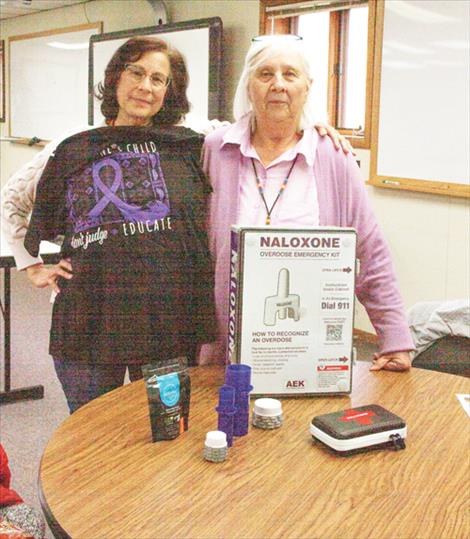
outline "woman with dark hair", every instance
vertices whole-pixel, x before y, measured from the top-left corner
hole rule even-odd
[[[142,363],[183,355],[194,359],[196,347],[213,339],[213,276],[204,225],[206,221],[206,197],[210,190],[199,163],[203,137],[181,125],[189,108],[187,97],[188,75],[182,55],[159,38],[136,37],[127,41],[115,52],[105,71],[104,83],[98,89],[107,126],[80,132],[60,141],[54,141],[10,179],[3,191],[2,225],[19,269],[26,269],[29,278],[36,287],[51,286],[57,294],[54,304],[49,350],[71,412],[97,396],[122,385],[127,367],[131,381],[141,377]],[[38,255],[40,241],[53,239],[63,234],[62,261],[51,267],[45,267]],[[26,219],[36,198],[30,225]]]
[[[129,40],[118,49],[107,66],[102,89],[102,109],[108,125],[75,134],[58,143],[44,168],[41,162],[33,174],[38,179],[30,182],[36,189],[34,207],[23,243],[30,257],[37,260],[40,242],[63,236],[61,251],[62,260],[46,278],[58,294],[54,300],[49,350],[71,412],[100,395],[121,385],[128,368],[131,381],[140,378],[142,364],[184,355],[194,360],[196,346],[213,338],[213,279],[205,227],[207,198],[210,188],[200,167],[203,136],[185,127],[174,125],[182,120],[189,109],[187,97],[188,74],[181,54],[159,39],[143,37]],[[44,268],[41,263],[27,266],[27,272],[40,287]]]
[[[125,72],[130,81],[141,82],[143,75],[141,68],[136,66],[139,61],[149,57],[149,53],[162,53],[169,62],[171,76],[161,79],[161,86],[166,89],[163,102],[157,113],[149,118],[147,115],[141,115],[142,121],[150,122],[154,125],[175,125],[182,121],[190,109],[190,105],[186,93],[189,80],[184,59],[180,52],[170,47],[162,40],[154,38],[144,38],[140,37],[129,40],[116,51],[105,70],[104,84],[100,83],[98,87],[98,98],[102,99],[101,110],[108,125],[119,125],[120,121],[125,121],[126,105],[122,102],[123,84],[119,85],[121,75]]]
[[[180,52],[172,48],[163,40],[149,37],[137,37],[128,40],[117,49],[106,68],[104,82],[99,84],[97,94],[102,101],[101,109],[107,126],[157,125],[164,126],[183,125],[190,127],[185,116],[190,108],[186,93],[188,82],[188,75],[183,57]],[[70,278],[71,266],[67,260],[61,260],[57,265],[45,266],[40,256],[32,257],[24,247],[24,240],[28,227],[28,216],[31,212],[38,182],[48,160],[53,154],[58,145],[70,135],[94,128],[87,126],[83,126],[51,142],[29,162],[12,175],[2,191],[2,207],[1,217],[2,231],[14,256],[17,269],[26,271],[28,277],[35,287],[43,288],[50,285],[55,292],[60,292],[56,282],[59,277]],[[147,79],[143,64],[152,59],[164,63],[169,76],[157,71],[150,76],[156,80]],[[217,120],[207,121],[207,131],[221,124]],[[332,136],[337,136],[333,130]]]

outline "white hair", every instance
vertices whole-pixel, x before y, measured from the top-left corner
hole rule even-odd
[[[280,54],[288,53],[292,52],[297,54],[301,60],[303,72],[309,82],[312,80],[309,61],[305,51],[303,40],[297,36],[287,35],[273,35],[271,36],[263,36],[253,41],[245,59],[244,67],[235,94],[233,106],[233,113],[235,120],[239,120],[244,116],[252,113],[253,109],[249,96],[248,89],[250,78],[254,71],[265,61]],[[302,130],[313,125],[315,121],[315,116],[313,110],[311,84],[306,99],[303,109],[298,128]]]

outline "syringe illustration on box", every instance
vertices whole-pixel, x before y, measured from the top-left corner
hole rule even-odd
[[[277,295],[266,297],[264,311],[264,324],[268,326],[274,326],[276,323],[276,315],[279,320],[284,320],[288,317],[293,319],[295,321],[299,321],[300,317],[300,296],[296,294],[290,294],[290,276],[288,268],[283,268],[279,270],[278,278]]]

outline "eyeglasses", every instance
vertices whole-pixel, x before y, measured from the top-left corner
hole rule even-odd
[[[142,67],[137,65],[131,64],[125,64],[124,69],[126,73],[134,82],[139,83],[147,76],[147,71]],[[155,73],[148,75],[149,76],[152,87],[157,90],[160,90],[168,86],[171,80],[171,78],[161,73],[155,72]]]

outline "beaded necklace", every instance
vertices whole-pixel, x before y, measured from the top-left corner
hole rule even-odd
[[[298,153],[294,159],[286,177],[282,183],[278,193],[270,209],[268,206],[264,195],[264,191],[260,180],[257,173],[254,159],[252,157],[251,160],[255,176],[255,179],[257,187],[264,204],[267,213],[266,218],[265,224],[270,226],[271,222],[271,215],[273,210],[285,189],[286,189],[288,181],[297,159]]]

